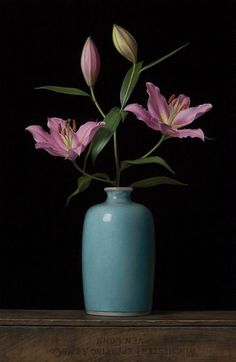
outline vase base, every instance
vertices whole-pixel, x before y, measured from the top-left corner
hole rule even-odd
[[[148,315],[152,312],[151,311],[143,312],[114,312],[96,311],[86,311],[86,313],[90,315],[101,316],[107,316],[122,317],[127,316],[125,317],[132,316],[143,316]]]

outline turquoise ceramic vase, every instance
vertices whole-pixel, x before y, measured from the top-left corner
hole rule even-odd
[[[91,207],[86,213],[84,222],[82,244],[82,266],[83,288],[85,309],[88,314],[101,315],[111,315],[124,316],[150,314],[152,307],[153,288],[154,282],[154,261],[155,257],[154,228],[153,218],[150,211],[144,206],[134,202],[129,198],[133,188],[127,187],[109,187],[104,189],[107,194],[107,198],[105,202]]]

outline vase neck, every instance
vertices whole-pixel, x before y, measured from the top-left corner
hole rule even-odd
[[[109,201],[119,203],[126,202],[130,200],[130,195],[133,190],[131,187],[107,187],[104,189],[107,195],[107,201]]]

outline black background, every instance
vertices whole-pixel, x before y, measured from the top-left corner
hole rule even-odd
[[[99,49],[102,65],[96,88],[97,97],[106,111],[119,102],[119,87],[130,64],[115,51],[111,39],[112,24],[116,23],[124,27],[134,35],[139,45],[139,58],[147,63],[188,42],[188,46],[178,54],[144,73],[131,100],[146,105],[145,81],[150,81],[159,86],[164,95],[185,93],[190,96],[193,104],[212,103],[213,109],[195,122],[195,128],[201,127],[207,136],[215,140],[203,142],[198,139],[170,139],[160,147],[159,154],[176,170],[177,178],[190,185],[186,187],[170,186],[133,191],[133,199],[148,206],[153,213],[157,228],[156,283],[153,309],[234,309],[236,305],[235,268],[236,215],[235,198],[236,167],[235,84],[235,25],[233,19],[236,9],[234,1],[209,2],[200,0],[191,2],[187,1],[97,1],[93,0],[23,1],[1,1],[1,132],[0,259],[0,308],[83,308],[80,261],[82,223],[84,215],[89,206],[104,200],[103,184],[95,183],[85,192],[65,206],[66,198],[76,187],[77,174],[69,161],[53,157],[42,151],[35,151],[33,139],[24,129],[31,124],[46,126],[47,116],[57,116],[65,119],[75,117],[79,124],[100,116],[87,98],[63,95],[42,91],[37,91],[33,88],[45,84],[86,88],[80,69],[80,53],[87,36],[91,35]],[[130,116],[119,132],[119,143],[121,158],[136,158],[148,150],[156,143],[158,134]],[[128,170],[122,184],[145,177],[167,173],[157,166],[140,166]],[[96,166],[99,171],[114,171],[112,147],[108,145],[106,154],[100,156]]]

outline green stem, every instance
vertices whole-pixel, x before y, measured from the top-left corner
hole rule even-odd
[[[118,150],[117,141],[117,137],[116,130],[113,135],[114,148],[114,152],[116,168],[116,186],[118,187],[120,184],[120,180],[121,170],[119,161]],[[128,96],[133,79],[135,73],[136,63],[133,63],[132,73],[131,74],[127,88],[122,102],[120,111],[122,111],[127,101]]]
[[[85,156],[83,166],[83,171],[85,171],[88,158],[92,148],[92,144],[91,142],[88,150]]]
[[[121,109],[122,111],[128,99],[126,99],[130,89],[134,75],[136,66],[136,63],[133,63],[132,73],[131,74],[127,88],[125,94],[121,107]]]
[[[96,98],[95,95],[93,88],[94,87],[90,87],[90,90],[92,98],[93,101],[100,113],[103,117],[104,118],[105,118],[105,114],[102,110],[98,103]]]
[[[117,137],[116,130],[113,135],[114,149],[115,162],[116,168],[116,186],[118,187],[120,183],[120,168],[119,161],[118,150],[117,141]]]
[[[75,162],[77,161],[72,161],[72,163],[76,170],[80,172],[82,175],[91,177],[92,179],[103,182],[112,184],[113,185],[116,183],[114,182],[113,181],[101,178],[87,173],[79,167],[77,163]]]
[[[143,159],[147,157],[152,153],[160,146],[163,141],[169,138],[170,138],[170,136],[162,135],[161,139],[158,142],[153,148],[141,157],[138,159]],[[134,165],[130,164],[124,164],[121,168],[120,173],[124,170]]]
[[[162,136],[158,143],[148,152],[141,157],[139,158],[143,158],[142,159],[147,157],[155,151],[161,144],[166,138],[165,134],[164,136],[163,134]]]

